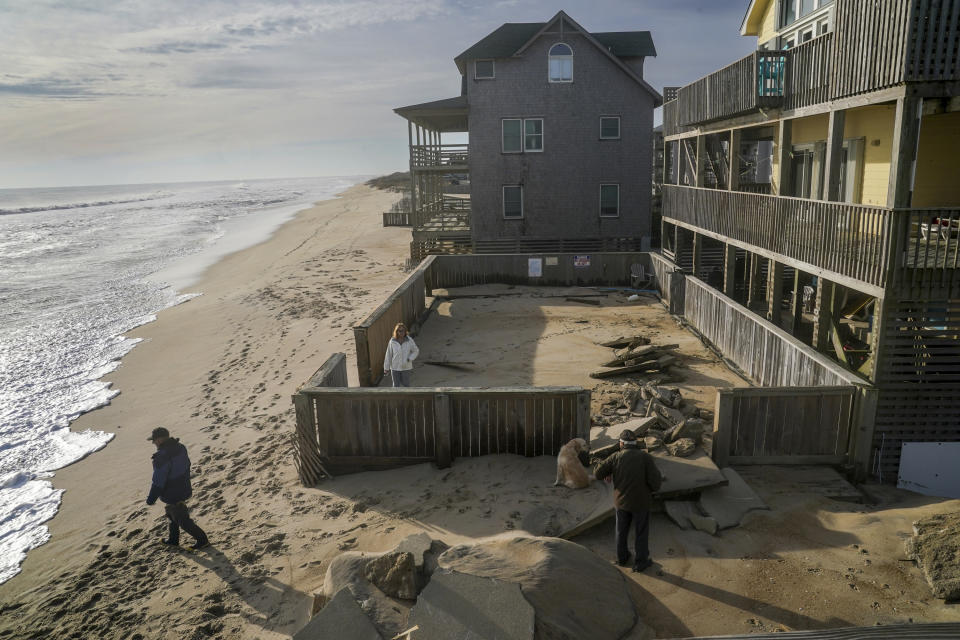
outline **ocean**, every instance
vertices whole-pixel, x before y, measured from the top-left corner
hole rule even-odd
[[[99,379],[117,367],[120,358],[137,343],[123,334],[156,318],[156,313],[198,294],[188,291],[204,268],[228,253],[257,243],[297,212],[370,176],[338,177],[0,190],[0,584],[17,574],[27,552],[50,539],[45,523],[57,513],[61,492],[49,482],[54,472],[106,446],[113,434],[100,431],[70,431],[70,422],[80,415],[109,403],[118,392]]]

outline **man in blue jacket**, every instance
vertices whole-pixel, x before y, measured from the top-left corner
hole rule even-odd
[[[153,468],[152,485],[146,501],[148,505],[153,505],[159,497],[165,504],[165,511],[169,521],[169,537],[163,540],[164,544],[178,546],[181,527],[197,540],[191,549],[199,549],[209,545],[208,538],[204,532],[190,517],[185,501],[193,495],[190,480],[190,461],[185,447],[175,438],[171,438],[168,430],[163,427],[156,427],[152,432],[148,440],[154,443],[158,451],[152,455]]]

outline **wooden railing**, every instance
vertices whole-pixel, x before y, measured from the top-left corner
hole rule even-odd
[[[785,83],[783,109],[794,109],[827,101],[830,96],[830,64],[833,47],[834,33],[827,33],[790,50]]]
[[[678,89],[677,124],[686,125],[730,117],[749,112],[760,107],[780,105],[784,88],[784,74],[786,59],[784,52],[765,52],[757,51],[691,84]]]
[[[413,224],[415,230],[426,231],[461,231],[469,234],[470,229],[471,201],[469,197],[460,197],[441,194],[439,196],[418,204],[414,217]]]
[[[452,168],[465,168],[468,162],[468,152],[469,146],[465,144],[443,144],[441,145],[414,145],[410,147],[411,161],[411,168],[435,168],[439,169]]]
[[[728,238],[781,254],[798,261],[880,287],[885,286],[889,262],[893,210],[871,206],[695,188],[664,184],[663,217],[715,235],[720,239]]]
[[[899,285],[913,287],[960,288],[960,208],[932,208],[928,209],[901,209],[894,212],[896,217],[895,232],[895,259],[896,275]]]

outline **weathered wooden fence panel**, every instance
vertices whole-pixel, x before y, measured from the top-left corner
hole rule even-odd
[[[654,276],[654,286],[659,293],[661,298],[667,305],[671,314],[676,315],[683,315],[685,296],[684,292],[685,282],[685,276],[674,263],[658,254],[651,253],[650,257],[652,269]]]
[[[863,380],[823,355],[816,352],[783,330],[696,278],[686,276],[684,314],[686,322],[717,347],[731,361],[762,386],[828,386],[865,384]]]
[[[315,484],[325,476],[435,461],[441,467],[449,466],[453,458],[508,453],[527,456],[556,455],[562,445],[575,437],[589,438],[590,418],[590,391],[577,387],[499,388],[350,388],[337,386],[336,382],[347,380],[344,354],[334,354],[310,381],[317,386],[303,386],[293,397],[297,421],[293,442],[299,479],[306,487]]]
[[[713,458],[719,467],[735,464],[844,464],[850,459],[851,447],[855,442],[853,427],[858,417],[855,412],[858,390],[855,386],[779,387],[718,389],[714,423]]]
[[[383,374],[383,360],[388,342],[397,323],[402,322],[410,328],[419,320],[426,310],[425,303],[425,275],[431,267],[434,257],[430,256],[423,260],[420,264],[405,280],[374,312],[358,325],[353,328],[356,348],[358,377],[360,386],[372,386],[378,384]]]
[[[494,283],[553,286],[601,285],[614,286],[631,286],[631,264],[640,264],[646,269],[650,268],[649,253],[594,253],[578,254],[564,253],[444,255],[435,257],[427,277],[428,289],[444,288]],[[541,260],[542,275],[534,278],[529,275],[530,259]]]

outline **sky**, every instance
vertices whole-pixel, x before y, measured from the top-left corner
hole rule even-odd
[[[562,9],[588,31],[651,30],[658,56],[645,62],[645,79],[655,88],[686,84],[751,52],[757,40],[738,35],[748,0],[351,0],[0,0],[0,188],[10,188],[389,173],[407,168],[406,122],[392,111],[396,107],[459,95],[460,77],[453,58],[505,22],[544,22]]]

